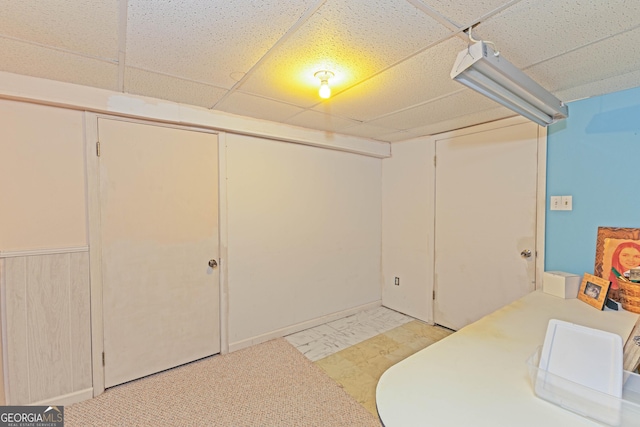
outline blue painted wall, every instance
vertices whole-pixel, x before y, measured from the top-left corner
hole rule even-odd
[[[597,228],[601,226],[640,228],[640,87],[570,103],[568,119],[550,126],[548,134],[545,271],[559,270],[581,275],[586,272],[593,274]],[[550,196],[573,195],[573,211],[549,211]]]

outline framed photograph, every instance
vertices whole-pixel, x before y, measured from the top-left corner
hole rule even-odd
[[[621,274],[635,267],[640,266],[640,229],[636,228],[599,227],[597,236],[594,275],[610,281],[612,290],[610,298],[617,300],[618,285],[613,269],[617,271]]]
[[[578,299],[600,310],[602,310],[604,306],[611,282],[605,279],[586,273],[585,272],[577,297]]]

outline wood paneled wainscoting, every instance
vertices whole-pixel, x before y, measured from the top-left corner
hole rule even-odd
[[[5,403],[9,405],[38,404],[68,404],[92,397],[90,305],[89,258],[88,247],[0,253],[0,288],[2,292],[2,353],[4,364]]]

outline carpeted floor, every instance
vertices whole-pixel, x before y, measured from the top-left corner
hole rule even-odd
[[[277,339],[226,355],[212,357],[109,389],[96,398],[65,407],[65,423],[66,427],[81,426],[255,426],[283,426],[380,427],[380,422],[335,382],[284,339]]]

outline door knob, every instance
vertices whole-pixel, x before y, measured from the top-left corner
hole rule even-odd
[[[522,251],[520,255],[524,258],[529,258],[533,255],[532,254],[531,250],[527,249],[526,249]]]
[[[208,263],[209,267],[214,268],[218,267],[216,266],[218,265],[216,260],[214,259],[210,259]]]

